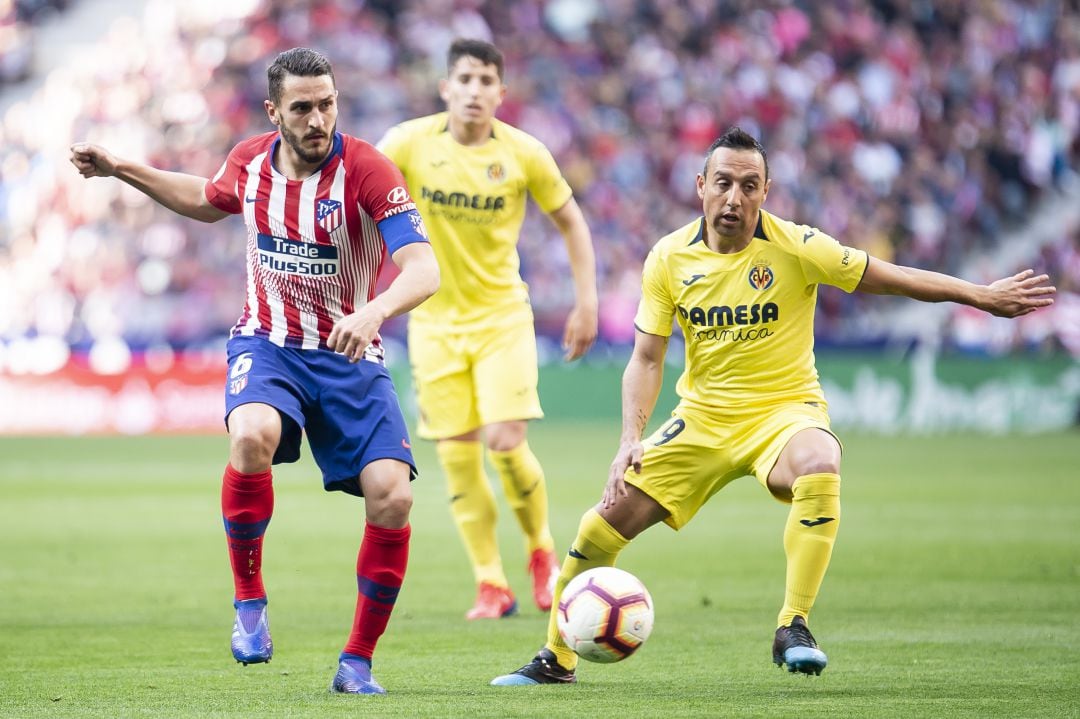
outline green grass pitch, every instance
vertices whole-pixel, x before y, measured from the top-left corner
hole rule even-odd
[[[375,658],[376,675],[391,693],[385,697],[340,697],[326,692],[352,616],[363,504],[344,495],[324,493],[311,459],[276,470],[276,512],[267,534],[265,564],[276,656],[269,665],[241,667],[230,657],[231,586],[217,496],[228,443],[225,438],[0,439],[0,717],[719,717],[1080,717],[1080,434],[1042,436],[893,438],[845,437],[843,521],[830,572],[811,623],[831,663],[821,678],[790,675],[770,664],[770,642],[782,593],[784,508],[747,477],[724,490],[680,534],[658,526],[633,543],[618,563],[644,580],[656,602],[655,633],[638,654],[620,665],[582,665],[577,687],[489,688],[490,678],[523,664],[542,643],[546,618],[529,604],[521,539],[500,497],[500,535],[509,577],[523,602],[519,617],[469,624],[461,618],[474,596],[470,573],[451,521],[431,444],[419,444],[411,565],[395,614]],[[568,546],[582,512],[598,498],[617,437],[617,425],[547,423],[536,424],[530,437],[549,477],[553,528],[561,551]]]

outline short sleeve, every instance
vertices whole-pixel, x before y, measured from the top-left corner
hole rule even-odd
[[[218,209],[233,214],[238,214],[242,212],[243,206],[239,195],[238,180],[245,164],[238,145],[231,150],[227,158],[218,171],[204,186],[204,193],[208,201]]]
[[[559,209],[568,202],[572,195],[572,190],[562,175],[552,154],[541,142],[535,141],[530,148],[529,156],[525,165],[528,191],[542,211],[549,214]]]
[[[401,172],[387,156],[368,145],[367,152],[363,153],[363,171],[357,193],[358,206],[377,223],[385,218],[415,210],[416,206],[410,195],[404,178]]]
[[[657,249],[654,248],[646,258],[642,275],[642,295],[634,322],[636,329],[649,334],[667,337],[671,334],[675,308],[673,299],[670,293],[666,279],[666,269]]]
[[[849,293],[853,291],[861,281],[866,269],[868,257],[865,251],[843,245],[830,236],[821,232],[815,228],[804,226],[800,227],[802,240],[800,262],[803,272],[808,284],[826,284],[835,286]]]

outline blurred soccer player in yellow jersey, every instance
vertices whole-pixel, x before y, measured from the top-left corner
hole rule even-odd
[[[567,361],[584,355],[595,340],[597,328],[595,260],[588,226],[550,152],[539,140],[493,117],[505,94],[502,53],[491,44],[475,40],[456,40],[448,52],[448,75],[438,86],[448,111],[402,123],[391,129],[377,146],[400,167],[426,224],[444,279],[441,290],[410,316],[408,338],[410,359],[420,412],[419,436],[437,440],[437,454],[447,479],[451,510],[473,567],[478,589],[475,604],[466,614],[468,619],[496,618],[513,614],[518,606],[503,570],[496,538],[496,501],[484,469],[483,441],[524,534],[535,603],[543,612],[551,608],[553,583],[559,568],[549,527],[545,474],[527,442],[527,421],[543,417],[538,395],[537,349],[527,287],[520,276],[517,244],[529,194],[553,221],[565,240],[575,285],[575,303],[566,323],[563,344]]]
[[[659,240],[645,260],[634,350],[624,374],[622,435],[600,502],[585,514],[556,584],[555,602],[570,579],[588,568],[613,565],[619,552],[642,531],[662,520],[676,530],[684,526],[712,495],[736,478],[752,474],[777,499],[791,505],[782,538],[788,564],[785,591],[772,646],[773,662],[794,672],[819,675],[828,662],[806,624],[827,568],[840,521],[840,443],[832,432],[813,356],[813,317],[819,283],[877,294],[897,294],[928,302],[957,301],[999,316],[1016,317],[1051,304],[1055,289],[1029,270],[983,287],[942,274],[890,264],[842,244],[815,228],[786,221],[760,209],[770,188],[766,152],[755,138],[733,127],[711,145],[696,185],[704,216]],[[523,668],[493,680],[492,684],[516,686],[575,682],[576,656],[559,638],[553,610],[545,647]],[[685,336],[685,370],[676,387],[681,400],[669,420],[648,438],[641,438],[659,393],[666,350],[674,319]]]

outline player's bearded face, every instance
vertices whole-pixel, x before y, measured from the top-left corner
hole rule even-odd
[[[766,180],[764,158],[756,151],[720,147],[714,151],[708,162],[707,175],[698,175],[698,194],[701,199],[706,220],[711,230],[722,237],[749,242],[753,235],[760,209],[767,195],[771,181]]]
[[[322,162],[331,150],[336,129],[337,109],[337,92],[329,75],[312,77],[287,76],[284,83],[281,101],[275,108],[278,127],[282,137],[288,146],[302,162],[312,165]]]
[[[312,164],[321,163],[330,150],[332,138],[336,129],[336,120],[328,131],[320,129],[306,129],[303,135],[295,133],[284,124],[280,126],[280,131],[284,140],[305,163]]]

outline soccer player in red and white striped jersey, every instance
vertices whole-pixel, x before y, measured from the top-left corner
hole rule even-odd
[[[416,474],[406,427],[383,357],[379,328],[386,319],[408,311],[436,292],[440,274],[421,218],[396,167],[370,144],[337,132],[337,91],[331,66],[325,57],[310,49],[296,48],[279,54],[268,69],[269,98],[264,106],[276,130],[238,143],[212,180],[117,158],[99,145],[74,144],[71,161],[84,177],[117,177],[180,215],[208,222],[243,213],[247,237],[247,302],[228,342],[229,370],[226,385],[226,422],[230,436],[230,455],[223,479],[222,510],[234,579],[236,616],[232,639],[233,657],[245,664],[268,662],[272,655],[261,569],[263,536],[273,511],[272,464],[297,460],[303,430],[323,475],[324,488],[364,497],[367,522],[357,561],[358,595],[352,630],[330,689],[342,693],[384,693],[370,671],[375,642],[384,631],[403,580],[408,554],[411,480]],[[376,276],[387,254],[401,270],[384,292],[375,295]]]
[[[324,348],[336,318],[350,314],[373,298],[376,277],[383,258],[384,243],[376,222],[397,218],[405,234],[421,226],[413,203],[396,172],[369,143],[336,133],[325,138],[330,151],[312,174],[301,180],[291,180],[276,170],[271,160],[283,142],[283,134],[273,131],[239,143],[205,190],[212,205],[229,213],[243,213],[247,230],[248,302],[232,334],[263,337],[278,345],[307,349]],[[376,336],[369,350],[378,354],[379,340]]]

